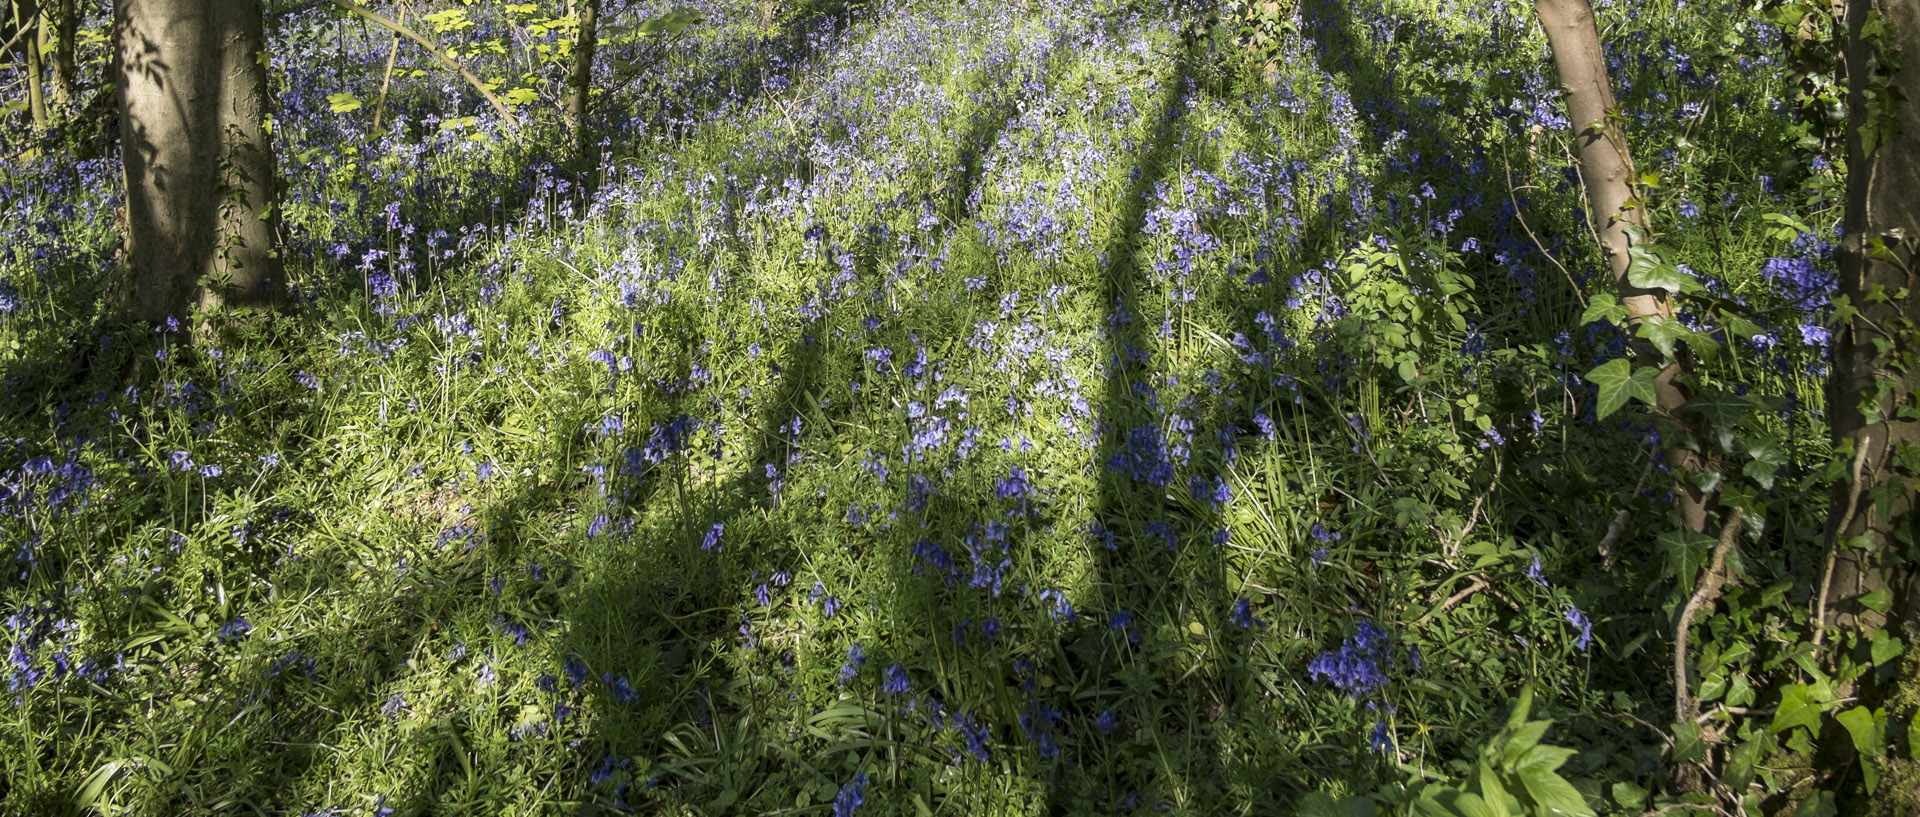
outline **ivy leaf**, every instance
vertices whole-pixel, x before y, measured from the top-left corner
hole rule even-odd
[[[1700,725],[1691,721],[1675,723],[1672,728],[1674,740],[1672,759],[1675,764],[1697,762],[1704,759],[1706,755],[1706,744],[1702,738]]]
[[[1603,419],[1620,409],[1631,399],[1637,398],[1650,406],[1656,399],[1652,381],[1657,373],[1653,367],[1645,367],[1635,370],[1629,360],[1622,358],[1609,361],[1590,371],[1585,377],[1598,388],[1597,418]]]
[[[1580,319],[1582,325],[1602,321],[1612,324],[1618,324],[1627,318],[1627,310],[1612,293],[1602,292],[1594,295]]]
[[[1676,319],[1668,318],[1664,319],[1655,317],[1646,320],[1639,324],[1637,334],[1655,345],[1666,359],[1670,360],[1675,357],[1675,349],[1677,340],[1691,342],[1694,332],[1686,327]]]
[[[1804,727],[1810,731],[1817,729],[1819,718],[1824,708],[1810,700],[1807,684],[1791,684],[1781,690],[1781,699],[1773,720],[1769,728],[1773,733],[1782,733],[1797,727]]]
[[[1861,605],[1877,613],[1885,614],[1891,607],[1891,594],[1887,589],[1881,588],[1860,596],[1858,600]]]
[[[1876,630],[1873,634],[1870,641],[1870,652],[1873,663],[1877,665],[1884,665],[1904,652],[1904,646],[1898,639],[1893,637],[1885,630]]]
[[[1884,754],[1885,709],[1870,711],[1865,707],[1854,707],[1838,715],[1836,719],[1848,732],[1854,746],[1861,756],[1864,781],[1870,795],[1876,789],[1878,780],[1878,761]]]
[[[1703,288],[1693,278],[1662,259],[1656,245],[1632,246],[1628,249],[1630,259],[1627,274],[1629,284],[1639,288],[1664,290],[1670,294],[1699,291]]]

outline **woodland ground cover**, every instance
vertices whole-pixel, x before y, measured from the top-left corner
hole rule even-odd
[[[1673,684],[1668,641],[1713,537],[1672,532],[1654,425],[1636,411],[1604,412],[1587,372],[1624,354],[1624,336],[1591,308],[1608,283],[1587,223],[1544,43],[1527,5],[1493,0],[1301,0],[1267,54],[1251,59],[1212,4],[907,3],[784,13],[712,0],[700,26],[596,105],[597,171],[586,171],[538,121],[518,140],[433,62],[324,8],[277,15],[271,45],[293,308],[196,348],[114,323],[117,161],[108,155],[25,153],[0,169],[8,248],[0,284],[5,390],[0,472],[9,702],[0,724],[4,811],[22,813],[1272,813],[1472,772],[1524,689],[1570,755],[1560,772],[1589,809],[1630,815],[1674,801]],[[1598,8],[1622,107],[1670,263],[1759,317],[1747,334],[1688,317],[1729,348],[1700,371],[1742,401],[1742,476],[1766,488],[1748,507],[1741,582],[1696,636],[1700,696],[1733,761],[1732,801],[1773,802],[1811,766],[1808,724],[1740,722],[1761,688],[1795,672],[1819,568],[1830,450],[1820,411],[1838,174],[1795,118],[1778,31],[1739,5],[1663,0]],[[491,75],[516,77],[526,110],[560,94],[535,7],[475,5],[438,33]],[[635,1],[607,17],[642,20],[669,7]],[[613,40],[607,73],[642,56]]]

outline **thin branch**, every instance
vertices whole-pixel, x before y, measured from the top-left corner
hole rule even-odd
[[[1506,148],[1506,143],[1502,140],[1501,147],[1509,200],[1512,206],[1517,220],[1541,254],[1549,260],[1566,278],[1584,310],[1588,304],[1579,286],[1569,272],[1544,246],[1527,222],[1518,204],[1512,177],[1511,167]]]
[[[455,72],[480,94],[497,112],[510,130],[517,133],[519,129],[519,120],[504,103],[496,96],[474,75],[446,52],[408,26],[385,17],[353,0],[329,0],[333,5],[413,41],[424,49],[444,67]]]
[[[1452,608],[1475,593],[1488,588],[1488,584],[1483,578],[1476,576],[1468,587],[1456,593],[1447,599],[1438,606],[1424,615],[1414,623],[1415,627],[1421,626],[1433,617]]]
[[[1828,542],[1814,619],[1813,645],[1819,646],[1823,643],[1826,613],[1828,605],[1831,580],[1837,561],[1839,540],[1850,527],[1857,511],[1862,489],[1863,468],[1871,443],[1870,434],[1862,433],[1856,442],[1857,448],[1851,470],[1851,485],[1846,506],[1832,540]]]
[[[1745,511],[1743,507],[1735,507],[1730,512],[1708,566],[1702,576],[1699,585],[1683,609],[1676,624],[1673,669],[1675,688],[1675,722],[1680,723],[1691,721],[1693,703],[1688,689],[1687,676],[1688,640],[1693,619],[1699,610],[1717,599],[1726,582],[1724,570],[1726,558],[1741,529]]]

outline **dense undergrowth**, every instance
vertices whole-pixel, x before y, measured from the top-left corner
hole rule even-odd
[[[910,3],[804,9],[782,17],[720,0],[648,73],[600,98],[596,162],[565,155],[540,102],[519,140],[432,62],[402,49],[380,132],[369,132],[390,38],[313,9],[279,16],[273,45],[293,305],[180,343],[115,321],[118,163],[112,153],[26,153],[0,171],[8,246],[1,286],[0,476],[9,700],[0,719],[1,811],[136,813],[1272,813],[1429,777],[1465,778],[1525,687],[1572,756],[1560,770],[1593,810],[1631,815],[1673,800],[1671,627],[1712,542],[1673,532],[1652,423],[1631,409],[1600,418],[1586,372],[1624,353],[1622,334],[1587,311],[1607,283],[1584,216],[1545,48],[1527,4],[1485,0],[1304,0],[1279,24],[1268,59],[1239,45],[1233,9],[1112,3]],[[1748,509],[1741,582],[1696,639],[1708,728],[1755,759],[1719,793],[1777,809],[1811,767],[1806,730],[1734,735],[1758,693],[1790,677],[1816,579],[1829,452],[1819,412],[1835,169],[1801,143],[1773,30],[1735,6],[1662,0],[1601,8],[1616,84],[1669,258],[1763,320],[1701,366],[1703,382],[1756,398],[1743,428],[1770,441],[1742,472],[1770,486]],[[475,50],[479,64],[554,99],[562,73]],[[471,42],[525,29],[474,6]],[[637,2],[607,15],[636,20],[666,8]]]

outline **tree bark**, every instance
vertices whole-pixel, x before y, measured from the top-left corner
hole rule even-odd
[[[120,0],[115,9],[117,75],[121,92],[121,130],[128,205],[128,250],[136,281],[136,316],[157,323],[182,316],[193,303],[211,309],[224,305],[264,307],[277,303],[281,290],[281,260],[274,244],[278,218],[273,155],[265,124],[268,113],[262,8],[258,0]]]
[[[13,23],[18,36],[22,43],[22,54],[24,58],[29,112],[34,127],[38,130],[43,130],[50,126],[46,107],[42,57],[40,13],[37,3],[32,0],[16,0],[12,6]]]
[[[75,99],[77,91],[77,66],[76,59],[77,13],[74,0],[59,0],[55,17],[55,75],[60,95],[67,100]]]
[[[1839,298],[1858,313],[1843,318],[1835,328],[1828,408],[1836,450],[1859,456],[1858,481],[1838,484],[1827,533],[1833,559],[1831,575],[1825,578],[1823,621],[1845,629],[1872,630],[1903,623],[1920,636],[1920,607],[1913,591],[1914,566],[1901,555],[1900,533],[1916,534],[1914,478],[1920,465],[1920,420],[1913,419],[1920,380],[1920,283],[1914,279],[1913,250],[1920,236],[1920,108],[1920,0],[1851,0],[1847,11],[1848,153],[1847,205],[1839,254]],[[1888,77],[1885,62],[1861,33],[1871,11],[1893,25],[1885,52],[1904,51],[1899,72]],[[1861,596],[1880,590],[1890,591],[1893,605],[1885,615],[1858,603]],[[1890,103],[1883,83],[1903,91],[1905,99]],[[1870,154],[1863,136],[1878,142]],[[1890,118],[1894,127],[1889,133],[1880,123]],[[1870,548],[1848,546],[1858,539]]]
[[[577,155],[584,155],[586,148],[586,130],[592,79],[592,69],[597,43],[597,19],[600,8],[600,0],[585,0],[579,6],[580,20],[574,47],[574,60],[570,82],[571,93],[567,104],[567,122],[574,136]]]
[[[1630,227],[1648,235],[1644,211],[1634,200],[1632,164],[1624,136],[1613,115],[1615,107],[1605,55],[1589,0],[1536,0],[1536,14],[1550,45],[1576,135],[1576,147],[1591,217],[1613,275],[1617,294],[1627,310],[1632,327],[1649,320],[1674,320],[1671,303],[1663,291],[1634,287],[1628,279]],[[1675,481],[1676,507],[1686,530],[1705,531],[1707,522],[1706,495],[1687,476],[1703,467],[1701,455],[1682,444],[1691,436],[1680,414],[1688,394],[1674,379],[1685,369],[1678,361],[1665,366],[1656,379],[1656,416],[1666,442],[1665,457]],[[1636,344],[1636,355],[1646,362],[1657,362],[1648,344]]]

